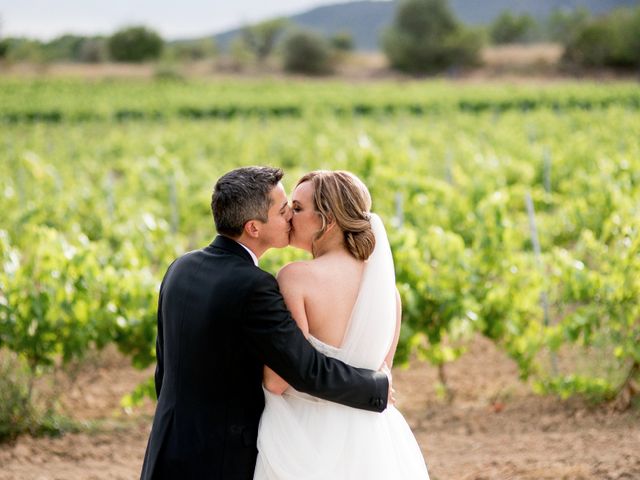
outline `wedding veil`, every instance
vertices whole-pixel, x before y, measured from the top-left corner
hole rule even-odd
[[[366,262],[357,299],[353,309],[348,327],[340,349],[340,359],[353,366],[378,370],[386,357],[393,341],[396,325],[396,293],[394,265],[390,246],[384,225],[380,217],[376,214],[371,214],[371,223],[375,238],[375,244],[374,251]]]

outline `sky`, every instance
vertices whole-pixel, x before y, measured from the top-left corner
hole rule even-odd
[[[164,38],[169,40],[204,36],[275,16],[299,13],[317,6],[346,2],[347,0],[186,0],[39,0],[0,0],[0,36],[25,36],[47,40],[65,33],[71,33],[87,35],[109,34],[121,27],[136,24],[143,24],[157,30]]]

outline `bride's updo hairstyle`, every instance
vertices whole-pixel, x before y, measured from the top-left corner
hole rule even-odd
[[[358,177],[348,171],[330,171],[321,170],[308,173],[299,180],[296,186],[308,181],[312,182],[313,190],[313,200],[315,209],[322,219],[322,228],[316,233],[314,242],[322,237],[331,221],[335,221],[337,226],[343,232],[345,245],[350,253],[357,259],[363,261],[369,258],[375,247],[375,238],[370,222],[371,196],[366,186]]]

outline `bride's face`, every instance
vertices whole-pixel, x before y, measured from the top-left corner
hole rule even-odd
[[[312,252],[312,242],[316,233],[322,228],[322,219],[314,207],[313,200],[313,187],[312,182],[308,181],[299,185],[294,191],[292,195],[292,209],[293,213],[292,222],[292,226],[290,234],[290,245]]]

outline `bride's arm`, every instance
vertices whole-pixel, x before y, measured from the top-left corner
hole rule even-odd
[[[385,359],[385,362],[389,369],[391,369],[393,365],[393,361],[396,350],[398,344],[401,324],[402,312],[402,308],[400,295],[398,290],[396,288],[396,328],[393,342],[391,347]]]
[[[308,323],[305,309],[302,282],[306,267],[301,261],[284,266],[279,272],[277,276],[277,280],[286,305],[305,337],[309,335]],[[271,369],[265,366],[264,369],[264,384],[266,389],[275,394],[280,395],[288,388],[289,384]]]

